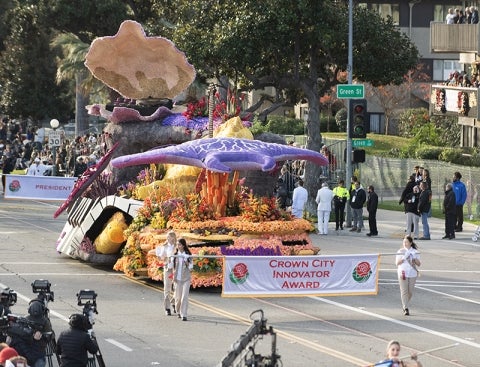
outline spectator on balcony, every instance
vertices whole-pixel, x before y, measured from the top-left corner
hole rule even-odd
[[[458,10],[458,18],[456,24],[465,24],[466,22],[466,20],[463,10]]]
[[[465,21],[466,19],[465,23],[469,24],[473,23],[471,22],[472,20],[472,12],[471,12],[469,7],[467,7],[465,11]]]
[[[479,21],[479,17],[477,8],[473,6],[472,5],[469,9],[472,15],[471,18],[471,23],[473,24],[477,24]]]
[[[449,8],[446,17],[446,24],[453,24],[455,23],[454,16],[455,18],[455,13],[453,8]]]
[[[458,24],[459,19],[460,15],[460,13],[459,15],[460,10],[459,8],[455,8],[454,13],[453,22],[454,24]]]

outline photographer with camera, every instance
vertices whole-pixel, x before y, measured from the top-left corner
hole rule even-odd
[[[62,332],[57,341],[57,353],[60,357],[60,367],[86,367],[88,362],[88,352],[95,355],[99,349],[97,343],[91,337],[87,331],[91,328],[88,318],[82,314],[71,314],[69,321],[70,329]]]
[[[46,315],[45,307],[42,301],[38,299],[34,299],[30,303],[28,310],[28,315],[23,319],[18,317],[16,321],[18,327],[11,327],[9,332],[12,339],[9,345],[13,348],[22,356],[27,358],[29,366],[34,367],[46,367],[46,348],[52,333],[52,329],[50,321]]]

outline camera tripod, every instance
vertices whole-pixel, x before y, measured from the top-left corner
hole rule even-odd
[[[84,306],[82,312],[85,317],[88,318],[88,333],[93,342],[97,345],[98,349],[97,353],[93,355],[89,354],[88,358],[87,367],[96,367],[98,362],[98,367],[105,367],[105,363],[102,355],[95,335],[93,330],[93,326],[95,322],[95,318],[94,315],[99,313],[98,312],[96,304],[96,299],[97,295],[95,291],[86,289],[87,290],[80,290],[77,295],[78,305],[80,306]]]

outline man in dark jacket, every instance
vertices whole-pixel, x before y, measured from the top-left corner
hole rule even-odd
[[[41,300],[36,299],[31,301],[26,319],[30,321],[32,325],[32,333],[24,333],[13,336],[10,345],[13,348],[22,356],[27,358],[29,366],[36,367],[46,366],[46,349],[48,341],[52,331],[51,324],[46,315],[45,308]]]
[[[415,182],[416,176],[414,175],[410,175],[408,179],[405,187],[402,193],[398,203],[399,203],[399,205],[403,204],[405,208],[405,212],[407,212],[405,201],[405,197],[409,194],[413,192],[413,187],[417,185],[416,180]]]
[[[456,198],[451,183],[447,183],[446,188],[445,195],[443,205],[443,211],[445,215],[445,234],[441,239],[454,239],[455,237],[456,208]]]
[[[418,207],[418,212],[420,213],[422,222],[423,230],[423,236],[418,240],[430,240],[430,236],[428,220],[428,216],[431,206],[431,192],[428,188],[427,182],[423,181],[420,184],[420,190],[421,190],[419,198]]]
[[[89,323],[86,317],[81,314],[72,314],[69,321],[70,329],[62,332],[59,337],[57,343],[57,353],[60,357],[61,363],[60,367],[86,367],[88,362],[88,352],[95,354],[98,350],[98,346],[90,336],[87,331],[89,327]]]
[[[351,232],[355,231],[360,233],[363,226],[363,207],[366,201],[366,192],[361,186],[360,182],[356,181],[354,184],[356,188],[351,192],[350,197],[350,206],[352,210],[352,223],[353,221],[352,227],[350,230]]]
[[[368,193],[366,208],[367,208],[368,214],[369,227],[370,231],[367,235],[368,236],[377,236],[378,234],[376,219],[376,214],[378,206],[378,195],[375,193],[374,188],[371,184],[367,189]]]

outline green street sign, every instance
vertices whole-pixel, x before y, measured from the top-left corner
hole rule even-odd
[[[352,142],[352,147],[373,147],[374,145],[374,143],[372,139],[353,139]]]
[[[365,89],[363,84],[341,84],[337,85],[337,98],[342,99],[363,99],[365,95]]]

